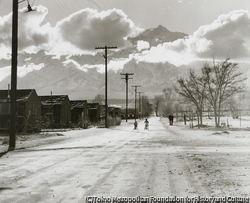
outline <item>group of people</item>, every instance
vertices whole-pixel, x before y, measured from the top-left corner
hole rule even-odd
[[[146,119],[144,123],[145,123],[144,131],[145,130],[149,130],[148,125],[149,127],[149,121]],[[134,130],[136,130],[137,129],[138,131],[138,124],[136,120],[135,121],[134,126]]]
[[[169,116],[169,121],[170,125],[173,125],[174,116],[171,114]],[[146,119],[144,123],[145,123],[145,127],[144,130],[149,130],[149,121]],[[138,131],[138,124],[136,120],[135,119],[134,126],[134,130],[136,130],[137,129]],[[186,116],[184,113],[184,119],[186,125]]]

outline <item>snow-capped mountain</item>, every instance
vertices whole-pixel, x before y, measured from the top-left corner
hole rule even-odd
[[[72,99],[93,99],[98,94],[104,94],[104,89],[105,81],[103,72],[105,67],[104,62],[103,53],[99,52],[94,55],[90,55],[66,56],[56,57],[52,55],[47,55],[43,50],[35,54],[20,53],[18,59],[18,68],[21,73],[18,78],[18,88],[33,88],[37,90],[38,94],[43,95],[49,95],[51,90],[55,94],[67,94]],[[188,72],[189,68],[200,67],[203,62],[197,62],[189,65],[185,65],[177,67],[170,63],[158,63],[139,61],[130,56],[138,54],[143,54],[143,52],[137,48],[137,41],[144,41],[150,44],[148,49],[164,42],[172,42],[178,39],[184,38],[187,34],[176,32],[171,32],[166,28],[160,25],[156,28],[146,30],[137,36],[128,39],[133,45],[128,48],[117,51],[110,50],[108,56],[108,83],[109,99],[124,98],[125,88],[125,83],[122,79],[120,73],[135,73],[129,81],[130,89],[131,94],[134,90],[130,85],[141,85],[139,91],[143,92],[150,97],[162,93],[162,89],[172,86],[180,76],[184,75]],[[6,74],[7,76],[0,81],[0,89],[6,89],[10,83],[10,69]],[[10,67],[10,61],[8,60],[0,60],[0,68]],[[244,71],[248,72],[246,68]]]
[[[172,42],[178,39],[185,38],[183,37],[188,36],[187,34],[179,32],[172,32],[168,30],[168,29],[161,25],[160,25],[156,28],[148,29],[143,32],[140,34],[138,36],[129,38],[132,44],[136,45],[138,41],[144,41],[148,42],[151,46],[156,46],[159,44],[166,42]]]

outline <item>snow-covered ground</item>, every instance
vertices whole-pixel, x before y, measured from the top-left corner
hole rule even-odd
[[[247,127],[250,126],[250,122],[247,118],[237,119],[229,119],[230,128],[222,128],[217,130],[213,128],[197,129],[199,128],[189,129],[189,121],[186,126],[182,122],[169,126],[168,119],[164,118],[150,117],[149,122],[149,130],[144,130],[144,120],[139,121],[139,130],[133,130],[133,121],[123,122],[120,126],[108,129],[100,128],[95,128],[56,133],[42,133],[38,135],[18,136],[16,150],[3,154],[0,158],[0,202],[85,202],[86,196],[127,197],[135,196],[148,197],[152,196],[161,197],[175,196],[184,197],[208,196],[209,197],[227,196],[250,197],[250,132]],[[203,124],[214,122],[208,119],[204,119]],[[3,144],[0,148],[3,152],[8,147]]]

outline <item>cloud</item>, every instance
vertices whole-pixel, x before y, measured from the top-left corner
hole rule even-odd
[[[37,9],[33,12],[26,13],[27,9],[25,8],[22,9],[19,16],[19,26],[18,24],[19,30],[18,29],[19,37],[19,49],[20,51],[24,51],[30,53],[35,53],[42,49],[47,49],[50,45],[52,33],[53,31],[51,26],[49,23],[43,24],[45,18],[48,13],[48,9],[42,6],[38,6],[33,8]]]
[[[128,36],[134,35],[142,30],[133,23],[121,10],[115,9],[99,12],[94,9],[84,9],[77,12],[60,21],[53,27],[48,23],[44,22],[48,13],[48,8],[41,6],[37,6],[35,12],[25,13],[26,8],[19,10],[19,52],[35,53],[40,50],[44,50],[48,54],[54,55],[58,57],[65,55],[95,54],[95,47],[110,46],[116,46],[121,49],[132,45],[127,40]],[[195,32],[186,38],[177,40],[173,42],[163,43],[150,48],[149,43],[144,41],[138,41],[136,48],[139,52],[130,54],[128,58],[115,59],[109,60],[109,69],[116,71],[123,68],[123,66],[131,60],[142,61],[153,63],[163,63],[168,62],[178,66],[189,63],[195,60],[206,60],[214,57],[223,58],[230,56],[232,60],[245,60],[249,61],[250,55],[250,11],[237,10],[226,14],[220,15],[215,21],[210,24],[202,26]],[[0,46],[1,50],[0,55],[0,59],[5,58],[10,60],[11,52],[11,31],[12,21],[11,23],[12,14],[0,17]],[[81,65],[73,61],[65,61],[64,65],[67,66],[73,65],[83,71],[85,71],[90,68],[96,68],[99,72],[103,72],[104,64],[91,65],[87,64]],[[36,69],[29,67],[22,67],[23,75]],[[1,69],[1,74],[5,77],[9,68],[6,67]]]
[[[45,64],[43,63],[37,65],[33,63],[28,63],[30,64],[27,64],[23,66],[20,66],[19,65],[17,74],[19,77],[23,77],[27,75],[27,74],[36,70],[39,70],[43,68],[44,66],[45,68]]]
[[[137,53],[133,54],[133,58],[138,62],[143,61],[153,63],[163,63],[168,62],[178,66],[185,64],[188,64],[194,60],[195,56],[194,57],[190,51],[186,49],[185,44],[183,44],[183,40],[176,40],[175,42],[171,43],[167,43],[161,44],[156,47],[151,47],[151,49],[149,50],[144,51],[141,53]]]
[[[191,35],[184,39],[180,39],[172,42],[161,44],[156,47],[152,47],[149,51],[145,51],[140,54],[135,54],[134,56],[138,61],[159,62],[169,62],[178,65],[187,64],[194,60],[200,60],[216,58],[224,58],[229,56],[234,60],[249,60],[250,54],[250,12],[242,10],[237,10],[226,14],[220,15],[215,21],[208,25],[202,26],[195,32]]]
[[[33,63],[30,63],[22,66],[20,66],[18,67],[17,74],[18,77],[23,77],[27,75],[29,73],[34,71],[35,70],[39,70],[46,66],[42,63],[37,65]],[[8,76],[12,75],[11,74],[11,66],[7,66],[0,69],[0,71],[1,75],[0,73],[0,81],[1,81]]]
[[[68,67],[73,67],[85,72],[87,72],[87,69],[83,66],[79,64],[79,63],[72,59],[67,59],[67,60],[63,62],[63,64],[64,66],[70,68]]]
[[[137,50],[140,51],[144,49],[146,49],[150,48],[150,44],[148,42],[141,40],[137,42]]]
[[[11,74],[11,67],[9,66],[7,66],[0,69],[0,81],[1,81]]]
[[[0,46],[1,50],[0,55],[0,59],[10,59],[11,49],[10,50],[11,45],[12,21],[12,15],[11,14],[1,17],[0,18],[0,31],[1,29],[0,36]]]
[[[120,10],[116,9],[99,12],[96,10],[87,8],[79,11],[58,22],[55,27],[52,27],[50,23],[44,23],[49,10],[43,6],[34,6],[35,11],[26,13],[27,8],[20,9],[18,16],[18,48],[19,52],[35,53],[41,50],[45,51],[49,54],[53,54],[58,56],[63,55],[75,55],[95,53],[95,47],[100,46],[116,46],[120,48],[131,46],[131,45],[127,38],[129,36],[142,31],[143,30],[139,28]],[[12,14],[9,14],[0,18],[0,46],[5,52],[0,54],[0,58],[8,58],[11,52],[12,26]]]
[[[63,66],[68,67],[73,67],[77,68],[82,71],[86,72],[89,70],[87,69],[91,69],[95,68],[99,73],[104,73],[105,71],[105,65],[104,63],[100,64],[91,65],[87,64],[81,65],[79,63],[72,59],[68,59],[62,63],[65,65]],[[109,71],[112,70],[116,72],[117,71],[121,70],[124,66],[127,63],[132,59],[130,58],[122,58],[118,59],[114,59],[109,61],[108,64],[108,69]]]
[[[132,36],[142,31],[142,29],[138,27],[120,10],[116,9],[99,12],[93,9],[83,9],[61,20],[53,28],[50,23],[45,23],[47,14],[49,12],[47,8],[43,6],[36,6],[34,12],[26,13],[27,8],[19,9],[18,18],[18,51],[22,53],[36,53],[42,50],[47,54],[54,55],[53,57],[58,59],[63,55],[69,55],[96,54],[95,47],[104,46],[117,46],[119,49],[132,46],[130,42],[127,39],[128,36]],[[0,17],[0,50],[1,48],[0,59],[11,59],[12,20],[12,13],[5,16]],[[121,67],[130,59],[121,59],[117,60],[109,61],[110,68],[113,70],[117,70],[117,66]],[[37,70],[35,66],[24,66],[22,67],[18,67],[18,76],[22,77],[33,70]],[[103,68],[103,64],[91,66],[86,65],[82,66],[71,61],[75,66],[85,72],[87,68],[97,68],[101,73]],[[0,81],[7,76],[10,75],[10,67],[8,66],[0,69]],[[45,67],[38,65],[37,68]],[[63,65],[70,65],[67,62]]]
[[[20,9],[18,15],[18,49],[20,52],[24,51],[30,53],[35,53],[42,49],[47,49],[51,40],[52,29],[49,23],[42,24],[48,12],[48,9],[42,6],[37,6],[39,7],[35,7],[36,11],[27,13],[26,14],[27,8]],[[1,29],[0,38],[0,45],[2,52],[0,55],[1,60],[3,58],[8,59],[11,52],[12,30],[12,14],[5,15],[7,16],[0,17],[0,31]]]
[[[127,41],[127,37],[141,31],[121,10],[116,9],[99,12],[96,10],[87,8],[79,11],[73,14],[57,23],[55,27],[56,35],[56,43],[54,47],[50,52],[57,52],[60,50],[55,46],[60,46],[60,44],[64,44],[66,47],[66,44],[71,45],[75,47],[78,54],[85,51],[94,51],[95,47],[112,46],[116,46],[119,48],[124,48],[132,45]],[[75,51],[72,48],[71,52]]]
[[[193,36],[194,39],[198,39],[199,41],[202,39],[207,41],[209,45],[205,51],[201,51],[197,53],[198,56],[203,57],[210,57],[213,55],[220,55],[225,56],[228,54],[233,58],[244,58],[250,55],[250,51],[249,53],[250,38],[249,34],[250,30],[250,15],[249,11],[240,10],[236,10],[226,15],[222,15],[210,25],[202,27],[195,32]]]

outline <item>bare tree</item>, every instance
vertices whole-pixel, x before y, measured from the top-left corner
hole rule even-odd
[[[163,89],[164,97],[164,111],[166,115],[173,114],[174,109],[176,111],[177,109],[175,108],[177,103],[177,99],[176,94],[173,88],[171,87]]]
[[[204,75],[198,76],[196,76],[194,72],[194,70],[190,69],[188,79],[180,78],[178,81],[179,87],[177,87],[175,88],[178,93],[184,97],[189,101],[195,105],[197,109],[197,113],[199,117],[200,123],[201,125],[202,123],[202,112],[204,104],[206,93],[207,86],[207,82],[203,76]]]
[[[237,99],[232,96],[228,98],[223,104],[227,106],[230,111],[230,113],[233,118],[237,118],[238,117],[237,102],[238,99]]]
[[[142,108],[141,107],[142,115],[141,113],[142,117],[148,117],[152,112],[152,107],[149,101],[149,98],[146,96],[142,96],[141,100],[142,104],[141,102]]]
[[[208,63],[205,63],[203,69],[202,67],[202,72],[207,84],[206,98],[211,106],[212,106],[214,110],[215,122],[216,127],[218,127],[220,123],[220,119],[222,103],[228,99],[228,98],[237,93],[241,91],[243,86],[243,82],[246,78],[239,77],[243,74],[236,71],[239,67],[237,63],[233,63],[229,62],[229,58],[224,61],[220,63],[219,62],[217,63],[213,62],[213,64],[211,68]]]
[[[158,113],[160,106],[163,101],[164,100],[163,95],[155,95],[154,105],[155,111],[157,118],[159,116]]]

